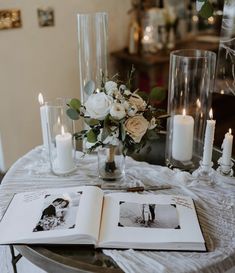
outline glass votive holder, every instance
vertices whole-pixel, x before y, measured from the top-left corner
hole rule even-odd
[[[76,143],[73,135],[75,132],[75,128],[74,121],[70,119],[67,115],[66,111],[68,107],[65,100],[59,99],[56,104],[51,104],[47,105],[47,116],[48,122],[47,127],[48,131],[49,153],[50,164],[52,173],[59,176],[66,176],[72,174],[76,169]]]
[[[170,70],[169,77],[168,100],[168,114],[171,116],[168,118],[167,129],[166,156],[166,162],[167,166],[174,168],[191,171],[197,168],[203,153],[203,143],[205,131],[209,110],[211,107],[211,103],[214,80],[216,56],[215,52],[187,49],[189,50],[179,50],[171,52],[170,57]]]

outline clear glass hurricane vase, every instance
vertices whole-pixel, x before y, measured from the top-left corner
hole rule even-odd
[[[78,52],[79,74],[80,85],[81,99],[84,104],[91,92],[98,88],[98,90],[101,86],[102,78],[103,77],[107,78],[108,56],[108,18],[107,13],[103,12],[96,13],[85,13],[77,15],[78,31]]]
[[[197,168],[203,152],[203,143],[207,118],[209,120],[209,111],[211,107],[212,95],[214,83],[216,56],[215,52],[187,49],[189,50],[181,50],[173,51],[170,55],[170,68],[169,77],[168,100],[168,112],[170,116],[168,119],[166,151],[166,165],[188,170]]]
[[[74,121],[69,118],[66,112],[68,108],[66,104],[66,100],[60,100],[59,104],[47,105],[48,130],[49,150],[49,154],[51,169],[52,173],[59,176],[66,176],[72,174],[76,169],[76,144],[73,136],[75,129]]]

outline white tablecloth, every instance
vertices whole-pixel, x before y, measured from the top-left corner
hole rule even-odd
[[[216,175],[214,185],[210,186],[200,183],[194,181],[191,175],[185,172],[168,170],[168,168],[135,161],[131,158],[127,158],[126,165],[127,181],[133,181],[136,179],[147,185],[154,185],[167,182],[174,187],[170,190],[157,191],[154,193],[166,193],[188,195],[194,199],[198,216],[208,250],[206,253],[186,252],[140,251],[128,250],[124,251],[118,250],[105,250],[104,252],[112,257],[125,272],[161,272],[167,273],[175,272],[179,273],[188,272],[196,272],[215,273],[223,272],[235,266],[235,179]],[[14,193],[25,191],[32,191],[37,189],[75,186],[100,183],[100,181],[97,177],[97,160],[96,155],[90,155],[80,159],[81,154],[77,153],[78,161],[78,170],[72,176],[64,177],[57,177],[51,174],[48,163],[45,163],[45,154],[41,147],[37,147],[16,162],[9,171],[5,177],[0,188],[0,215],[3,214]],[[6,261],[4,247],[1,247],[0,258],[2,269]]]

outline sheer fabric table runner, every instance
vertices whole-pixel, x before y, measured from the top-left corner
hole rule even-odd
[[[224,272],[235,266],[235,178],[227,178],[216,174],[216,180],[214,185],[210,186],[194,181],[192,177],[189,173],[178,171],[173,171],[165,167],[153,165],[143,162],[138,162],[128,157],[126,165],[127,180],[131,183],[136,180],[140,183],[147,185],[155,185],[167,182],[172,185],[172,189],[152,192],[156,194],[161,193],[186,195],[191,196],[194,200],[198,216],[208,250],[206,253],[186,252],[141,251],[127,250],[104,250],[105,255],[110,255],[125,272],[162,272],[166,273],[175,272],[196,272],[215,273]],[[4,212],[14,193],[46,188],[69,187],[74,186],[98,184],[100,181],[97,176],[97,159],[96,155],[89,155],[81,159],[82,154],[77,152],[78,165],[78,169],[74,175],[66,177],[57,177],[51,174],[49,165],[45,160],[45,154],[41,146],[34,149],[17,161],[11,168],[4,178],[0,187],[0,218]],[[3,256],[5,247],[0,247],[0,258],[3,262],[6,260]]]

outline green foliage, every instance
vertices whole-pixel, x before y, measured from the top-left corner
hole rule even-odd
[[[149,96],[150,100],[152,100],[163,101],[166,97],[166,90],[165,92],[164,88],[160,87],[154,87],[151,91]]]
[[[79,111],[81,106],[81,104],[80,100],[79,100],[75,98],[74,98],[70,101],[69,106],[73,109]]]
[[[85,123],[91,127],[95,126],[101,123],[100,122],[100,121],[96,119],[88,118],[84,118]]]
[[[110,117],[111,116],[107,115],[104,120],[102,133],[101,135],[101,139],[102,143],[109,135],[110,137],[111,132],[112,132],[110,128],[110,119],[109,119]]]
[[[97,140],[97,136],[94,130],[92,129],[88,131],[87,136],[87,141],[91,143],[95,143]]]
[[[85,91],[87,95],[91,95],[95,90],[95,85],[94,81],[91,80],[87,82],[84,87],[84,91]]]
[[[133,81],[135,69],[133,64],[129,73],[128,71],[127,84],[126,85],[129,90],[131,90],[132,81]]]
[[[205,2],[204,3],[201,8],[199,12],[199,15],[204,18],[207,19],[212,16],[213,16],[213,10],[214,12],[212,4],[208,1],[210,0],[197,0],[197,1],[201,2]]]
[[[124,126],[124,124],[123,120],[120,124],[119,130],[120,130],[121,141],[124,142],[125,140],[126,134]]]
[[[73,120],[78,120],[80,116],[78,111],[72,108],[70,108],[66,110],[67,115]]]

